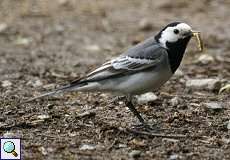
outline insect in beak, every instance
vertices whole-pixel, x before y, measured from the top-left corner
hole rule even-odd
[[[192,31],[192,36],[196,38],[196,40],[198,47],[198,48],[201,53],[204,49],[204,45],[203,42],[201,38],[201,32],[199,31]]]

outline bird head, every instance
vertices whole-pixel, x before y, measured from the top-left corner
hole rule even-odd
[[[180,41],[186,47],[187,44],[191,38],[194,34],[195,33],[189,25],[185,23],[181,22],[174,22],[169,24],[160,31],[155,37],[156,41],[158,42],[164,47],[168,49],[170,49],[170,46],[174,44],[178,44]]]
[[[191,27],[187,24],[182,22],[173,22],[164,27],[155,37],[155,39],[160,45],[166,49],[167,49],[170,63],[173,73],[178,68],[185,52],[187,45],[191,38],[197,34],[198,32],[193,31]]]

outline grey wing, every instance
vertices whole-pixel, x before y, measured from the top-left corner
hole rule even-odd
[[[138,55],[135,49],[135,53],[133,52],[129,52],[128,54],[124,55],[123,55],[108,62],[107,62],[97,69],[90,73],[83,79],[79,82],[88,82],[104,80],[108,78],[113,78],[125,75],[132,74],[147,69],[147,68],[155,66],[163,60],[163,58],[167,57],[167,51],[163,48],[158,45],[153,45],[142,49],[138,51]]]

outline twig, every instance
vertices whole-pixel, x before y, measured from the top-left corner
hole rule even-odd
[[[76,115],[76,118],[91,117],[96,115],[95,109],[93,110],[87,111],[83,113]]]
[[[138,135],[143,135],[151,137],[157,137],[168,138],[172,138],[176,139],[181,138],[189,138],[187,137],[194,138],[205,138],[201,136],[193,136],[178,134],[172,134],[156,133],[141,131],[139,131],[131,129],[127,129],[124,131]]]

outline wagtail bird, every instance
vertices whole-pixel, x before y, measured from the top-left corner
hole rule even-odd
[[[29,102],[39,98],[56,94],[64,92],[70,91],[93,92],[91,91],[110,92],[115,93],[121,95],[125,95],[127,99],[127,106],[139,120],[144,125],[144,120],[139,113],[135,108],[132,102],[132,96],[139,95],[148,92],[158,90],[165,82],[169,80],[171,76],[175,73],[181,62],[186,49],[188,43],[193,36],[197,36],[198,32],[193,31],[191,27],[187,24],[182,22],[173,22],[164,27],[159,33],[132,47],[125,52],[119,56],[101,65],[100,67],[88,74],[84,77],[73,82],[67,85],[53,91],[25,101],[25,102]]]

